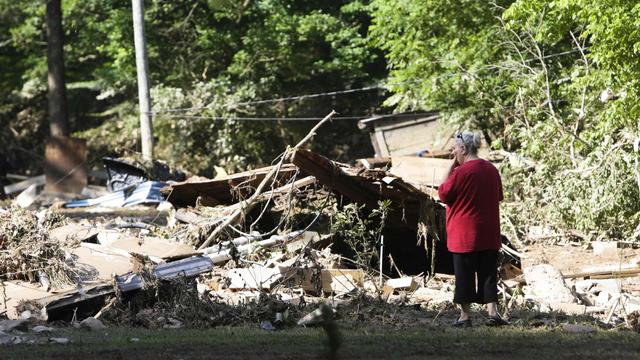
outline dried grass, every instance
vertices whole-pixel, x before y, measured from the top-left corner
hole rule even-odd
[[[46,276],[52,288],[57,288],[73,283],[72,277],[65,262],[65,249],[74,247],[72,242],[61,243],[56,240],[50,239],[48,233],[49,229],[63,225],[65,221],[63,216],[46,211],[34,212],[16,207],[12,207],[7,213],[0,213],[0,280],[22,280],[35,281]]]
[[[105,311],[101,318],[107,322],[120,325],[154,328],[169,327],[178,322],[184,327],[191,328],[202,328],[226,325],[254,325],[264,320],[274,321],[277,312],[287,313],[290,319],[296,319],[300,317],[304,310],[283,301],[276,295],[263,294],[254,302],[232,306],[215,297],[198,294],[195,279],[178,278],[170,281],[159,281],[156,287],[149,287],[134,294],[127,299],[121,298],[116,304]]]

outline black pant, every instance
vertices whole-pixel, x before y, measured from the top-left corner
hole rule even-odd
[[[487,250],[469,253],[453,253],[453,258],[455,278],[455,284],[454,303],[461,304],[475,303],[484,304],[493,302],[497,302],[497,261],[498,251],[494,250]]]

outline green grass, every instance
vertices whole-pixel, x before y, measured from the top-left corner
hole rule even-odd
[[[340,328],[342,336],[342,345],[338,352],[338,359],[509,359],[640,359],[640,334],[629,331],[600,331],[590,334],[569,334],[557,329],[528,329],[513,327],[495,329],[481,326],[471,329],[451,329],[443,326],[413,327],[402,330],[389,326],[359,328],[342,324]],[[321,328],[292,328],[280,331],[266,331],[249,327],[221,327],[202,330],[160,330],[121,328],[110,328],[104,331],[92,332],[68,329],[57,330],[52,336],[70,338],[73,342],[67,345],[16,345],[0,347],[0,359],[7,359],[182,359],[326,359],[325,334]],[[138,342],[132,342],[131,338],[139,338]]]

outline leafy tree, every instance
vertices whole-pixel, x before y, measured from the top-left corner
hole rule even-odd
[[[529,225],[551,226],[558,230],[577,229],[588,239],[596,237],[636,239],[640,238],[638,154],[632,147],[638,133],[636,96],[638,73],[637,62],[632,60],[638,43],[637,21],[634,16],[640,7],[632,2],[616,1],[503,1],[494,4],[460,0],[446,3],[434,1],[413,2],[397,0],[374,2],[372,33],[378,46],[385,51],[390,68],[393,95],[386,102],[397,109],[440,109],[446,119],[463,127],[481,129],[494,148],[514,150],[531,159],[536,166],[523,168],[515,165],[518,161],[505,162],[503,168],[508,192],[513,203],[504,208],[506,223],[515,223],[516,236],[525,235]],[[606,88],[619,99],[603,103],[598,99]]]
[[[224,165],[231,169],[267,163],[291,141],[296,140],[313,125],[308,122],[247,122],[204,119],[214,117],[321,117],[333,108],[345,115],[368,113],[377,106],[380,93],[375,91],[339,97],[313,98],[295,101],[247,105],[237,104],[253,100],[283,97],[363,86],[381,80],[385,74],[383,60],[367,40],[368,6],[359,0],[333,2],[278,0],[246,1],[202,0],[188,3],[157,1],[145,5],[151,79],[157,112],[176,107],[207,107],[205,109],[157,114],[154,121],[159,145],[158,152],[172,162],[181,162],[195,172],[210,173],[213,164]],[[135,99],[135,67],[130,2],[119,0],[64,0],[62,4],[66,42],[65,48],[71,119],[71,128],[88,139],[91,147],[119,155],[124,149],[137,150],[136,132],[122,133],[122,129],[134,130],[135,107],[129,106]],[[41,96],[45,82],[46,67],[43,37],[44,3],[3,0],[2,25],[13,36],[7,40],[8,61],[22,59],[14,76],[5,80],[2,91],[17,95],[25,84],[35,84],[35,96]],[[352,121],[336,123],[317,138],[317,150],[337,155],[346,152],[355,156],[367,156],[367,146],[336,146],[348,143],[368,144],[366,134],[360,133]],[[4,123],[15,122],[16,114],[32,103],[12,101],[10,110],[0,117]],[[184,94],[181,100],[168,94]]]

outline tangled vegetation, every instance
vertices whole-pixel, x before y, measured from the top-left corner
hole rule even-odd
[[[369,212],[364,211],[365,205],[359,205],[354,203],[346,205],[335,214],[332,225],[332,233],[334,233],[336,238],[345,242],[352,252],[355,263],[360,267],[368,268],[376,265],[379,260],[379,254],[378,250],[382,233],[391,204],[389,200],[378,202],[379,207]]]
[[[46,283],[55,288],[74,283],[73,278],[66,263],[66,250],[72,247],[71,240],[67,243],[49,238],[48,230],[64,224],[64,217],[47,211],[36,213],[16,207],[6,212],[0,212],[0,281],[18,279]]]

